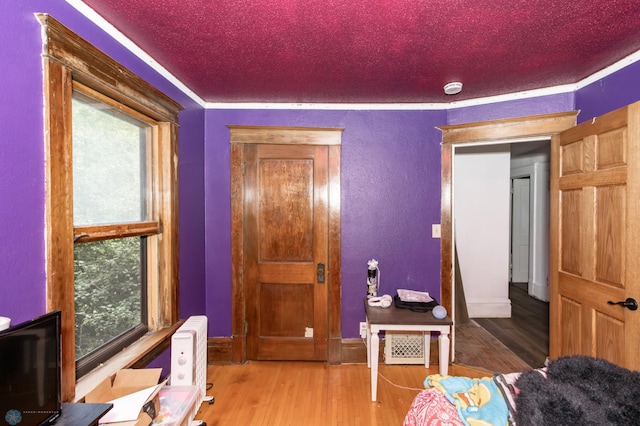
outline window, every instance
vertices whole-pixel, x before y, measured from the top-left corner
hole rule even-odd
[[[149,259],[146,243],[159,233],[158,223],[154,219],[152,187],[157,180],[152,163],[154,140],[152,129],[157,125],[154,121],[110,100],[99,100],[100,95],[77,83],[74,89],[72,103],[72,159],[74,243],[74,270],[75,342],[77,371],[81,375],[103,362],[127,344],[147,332],[147,265],[156,265],[155,259]],[[136,236],[139,227],[147,228],[144,236]],[[123,232],[117,232],[125,223],[128,228]]]
[[[47,310],[62,310],[63,347],[62,352],[62,396],[64,402],[74,397],[76,379],[132,342],[166,329],[178,322],[178,239],[177,196],[177,117],[180,106],[46,14],[38,14],[44,30],[44,73],[47,200],[46,204]]]

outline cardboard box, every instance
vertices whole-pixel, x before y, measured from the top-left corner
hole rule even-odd
[[[109,402],[114,404],[113,408],[100,420],[100,424],[107,423],[113,426],[149,426],[160,411],[159,392],[164,383],[158,384],[162,368],[154,369],[124,369],[117,372],[112,382],[110,378],[106,379],[85,396],[85,403],[100,403]]]

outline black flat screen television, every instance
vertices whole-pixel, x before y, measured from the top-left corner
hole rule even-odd
[[[24,426],[49,424],[54,422],[61,414],[61,315],[60,311],[54,311],[0,332],[0,424]]]

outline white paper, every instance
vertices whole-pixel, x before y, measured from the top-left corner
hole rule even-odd
[[[133,393],[108,402],[113,403],[113,408],[106,413],[99,421],[100,424],[109,423],[129,421],[135,421],[138,417],[143,406],[154,393],[156,389],[162,386],[162,383]]]

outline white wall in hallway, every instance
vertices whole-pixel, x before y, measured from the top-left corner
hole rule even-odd
[[[511,304],[508,296],[509,270],[510,152],[509,144],[498,145],[460,147],[455,149],[453,185],[455,241],[458,252],[459,264],[470,317],[511,317]]]

